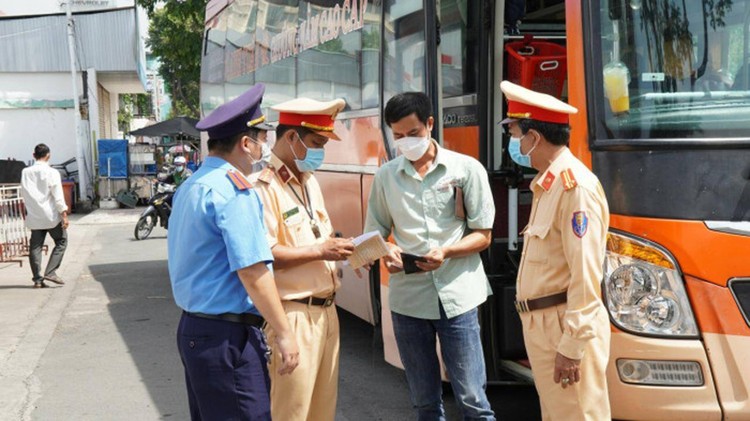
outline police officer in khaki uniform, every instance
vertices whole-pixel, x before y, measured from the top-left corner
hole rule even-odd
[[[511,136],[509,151],[512,159],[520,165],[535,168],[539,172],[532,181],[533,203],[528,226],[523,230],[524,246],[517,282],[517,309],[522,320],[525,344],[531,365],[545,420],[607,420],[611,419],[605,371],[609,355],[610,331],[608,316],[602,301],[600,288],[609,220],[609,211],[604,192],[596,176],[570,152],[567,146],[569,139],[568,115],[578,112],[575,108],[553,97],[526,89],[504,80],[500,86],[508,101],[508,118],[502,123],[508,123]]]
[[[334,301],[336,290],[341,286],[336,274],[335,261],[346,259],[355,249],[351,239],[335,238],[319,185],[312,173],[323,163],[325,144],[330,140],[340,140],[333,130],[335,116],[346,105],[342,99],[325,102],[299,98],[271,107],[279,113],[279,124],[276,129],[276,141],[268,168],[260,172],[255,186],[264,206],[264,219],[274,259],[274,275],[284,308],[300,347],[299,365],[292,375],[282,376],[276,374],[276,369],[282,362],[278,355],[273,355],[270,363],[272,416],[274,420],[293,421],[300,420],[325,421],[334,419],[337,399],[339,347],[339,327]],[[271,344],[276,333],[270,327],[266,332]]]

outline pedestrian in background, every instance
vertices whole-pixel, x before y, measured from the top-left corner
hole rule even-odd
[[[524,245],[517,281],[517,307],[523,326],[524,339],[541,405],[544,420],[607,420],[611,419],[606,378],[610,339],[609,317],[601,298],[601,284],[609,219],[609,209],[603,189],[596,176],[570,152],[567,146],[569,141],[569,115],[576,113],[577,109],[551,96],[532,91],[504,80],[500,86],[508,101],[507,123],[511,136],[509,154],[516,163],[539,171],[530,184],[534,196],[529,224],[523,231]]]
[[[325,146],[329,140],[341,140],[333,131],[335,115],[346,106],[342,99],[325,102],[299,98],[271,107],[279,113],[279,124],[276,130],[276,140],[269,166],[258,175],[256,188],[264,206],[264,216],[274,260],[274,274],[285,311],[301,349],[300,365],[291,376],[278,376],[274,369],[281,364],[281,359],[274,354],[271,361],[271,402],[273,419],[287,421],[334,421],[338,388],[339,358],[339,325],[334,299],[340,284],[336,271],[335,261],[345,260],[352,253],[354,245],[351,239],[335,238],[319,184],[313,174],[323,162]],[[268,325],[267,332],[269,340],[277,335],[275,327]]]
[[[269,266],[273,259],[264,234],[261,203],[246,178],[261,155],[261,147],[250,135],[256,131],[252,128],[266,119],[259,110],[265,86],[257,84],[235,99],[219,107],[197,124],[196,129],[208,131],[209,155],[198,170],[182,184],[175,194],[173,210],[169,221],[168,256],[169,273],[176,304],[183,310],[177,333],[177,345],[184,366],[190,411],[192,420],[270,420],[269,381],[267,355],[269,351],[262,329],[264,321],[278,333],[269,344],[279,362],[275,368],[282,375],[291,373],[297,365],[299,356],[297,344],[283,311]]]
[[[388,101],[384,113],[385,122],[391,129],[401,155],[382,166],[376,173],[368,202],[365,232],[378,231],[385,239],[392,233],[397,244],[389,243],[390,254],[383,259],[390,274],[389,300],[397,346],[407,377],[412,403],[417,410],[419,420],[444,420],[440,366],[436,348],[436,336],[440,342],[440,348],[457,403],[465,420],[495,420],[486,395],[486,373],[477,308],[492,292],[478,253],[490,246],[495,210],[486,170],[476,159],[440,147],[430,136],[434,123],[429,98],[421,92],[406,92],[395,96]],[[420,256],[413,267],[402,259],[402,252]]]
[[[49,160],[51,155],[49,147],[45,144],[41,143],[35,146],[33,155],[36,161],[33,165],[22,170],[21,185],[21,190],[26,210],[26,227],[31,230],[29,257],[34,288],[46,288],[45,280],[61,285],[65,283],[57,274],[67,246],[68,209],[64,199],[61,177],[58,171],[50,167]],[[55,246],[51,254],[46,268],[43,275],[41,271],[42,261],[42,250],[47,233],[54,240]]]

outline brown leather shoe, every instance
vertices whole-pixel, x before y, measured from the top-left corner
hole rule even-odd
[[[48,284],[47,286],[44,282],[37,282],[39,283],[34,283],[33,289],[41,288],[48,288]]]
[[[56,275],[46,275],[48,276],[44,276],[44,279],[60,285],[64,285],[65,283],[61,278]]]

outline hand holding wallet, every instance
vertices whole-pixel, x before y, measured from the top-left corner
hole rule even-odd
[[[419,268],[416,264],[417,261],[423,262],[427,260],[422,256],[406,253],[401,252],[401,258],[403,265],[404,273],[409,274],[423,272],[423,270]]]

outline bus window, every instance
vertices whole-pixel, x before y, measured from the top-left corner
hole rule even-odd
[[[440,2],[440,22],[441,26],[440,43],[441,55],[440,60],[442,79],[442,93],[444,98],[476,93],[479,68],[479,20],[475,9],[479,7],[478,2],[471,2],[452,0],[445,0]]]
[[[425,48],[424,15],[422,8],[422,0],[386,0],[384,6],[385,10],[384,35],[385,42],[384,61],[384,104],[395,94],[407,91],[415,91],[426,92],[425,77]]]
[[[224,102],[223,75],[224,77],[224,46],[226,38],[226,15],[221,14],[212,18],[206,25],[206,29],[204,33],[204,42],[203,55],[201,65],[201,107],[205,115]]]
[[[378,73],[377,50],[380,38],[379,23],[379,10],[373,2],[357,0],[351,2],[342,2],[342,7],[334,6],[340,14],[328,12],[332,7],[315,5],[314,2],[300,2],[300,20],[305,23],[300,27],[300,41],[302,50],[297,57],[297,77],[298,95],[320,100],[329,100],[342,97],[347,103],[346,111],[378,106]],[[329,33],[319,30],[323,15],[343,16],[342,23]]]
[[[233,2],[228,7],[226,12],[227,18],[227,30],[226,34],[224,79],[227,98],[234,98],[254,84],[254,71],[256,66],[255,49],[255,32],[258,4],[254,2]]]
[[[442,79],[442,113],[443,131],[441,140],[446,148],[480,159],[480,122],[477,101],[477,87],[479,79],[480,63],[479,55],[481,31],[480,2],[469,2],[453,0],[440,1],[439,17],[440,25],[440,57],[438,57]]]
[[[292,99],[296,96],[296,60],[294,56],[297,52],[296,31],[298,20],[298,1],[280,0],[267,1],[259,0],[258,5],[259,9],[257,18],[256,43],[256,54],[257,68],[254,81],[262,83],[266,86],[266,92],[264,96],[264,106],[271,106]],[[274,116],[270,116],[272,120]]]
[[[596,51],[593,56],[601,59],[593,73],[591,112],[597,140],[655,139],[696,139],[736,137],[739,129],[746,130],[750,125],[747,116],[750,111],[750,88],[743,83],[743,65],[748,60],[748,17],[750,13],[750,0],[740,0],[731,2],[660,0],[602,0],[599,5],[599,20],[594,23],[592,43]]]

